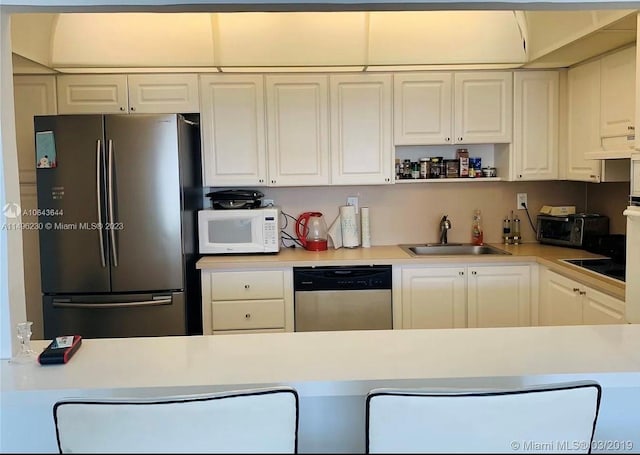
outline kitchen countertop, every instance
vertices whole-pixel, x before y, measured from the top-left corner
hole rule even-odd
[[[455,263],[479,263],[488,264],[495,263],[536,262],[568,277],[621,300],[625,300],[625,287],[624,283],[561,261],[563,259],[602,258],[603,256],[577,249],[560,247],[535,243],[526,243],[518,245],[490,244],[492,246],[511,253],[511,255],[479,255],[427,256],[414,257],[405,252],[397,245],[374,246],[370,248],[343,248],[317,252],[307,251],[300,248],[282,248],[278,254],[264,254],[203,256],[197,263],[197,268],[204,270],[229,269],[243,269],[279,267],[351,265],[378,265],[382,264],[399,265],[429,265]]]

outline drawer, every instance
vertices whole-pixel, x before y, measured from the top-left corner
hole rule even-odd
[[[284,328],[284,300],[254,300],[252,301],[234,301],[218,302],[212,303],[212,327],[214,332],[220,330],[236,330],[257,329]]]
[[[249,272],[220,272],[211,274],[211,297],[213,301],[241,300],[262,299],[280,299],[284,298],[284,288],[283,284],[284,276],[284,272],[280,270]]]

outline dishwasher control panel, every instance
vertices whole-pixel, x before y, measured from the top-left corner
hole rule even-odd
[[[340,290],[373,289],[391,289],[392,285],[392,268],[390,265],[368,266],[331,266],[309,267],[294,267],[293,271],[294,279],[294,291]]]

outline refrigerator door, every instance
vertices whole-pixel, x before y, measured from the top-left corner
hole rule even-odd
[[[106,235],[110,238],[111,282],[112,292],[171,290],[183,290],[183,269],[181,223],[181,191],[179,171],[177,115],[105,115],[106,160],[108,217]]]
[[[37,185],[38,207],[42,214],[38,217],[42,227],[39,231],[42,287],[43,294],[62,292],[69,293],[110,292],[109,258],[107,254],[107,239],[97,224],[105,221],[105,201],[103,121],[103,117],[98,115],[68,116],[37,116],[34,121],[36,136],[36,152],[39,164],[51,167],[37,167]]]
[[[109,338],[143,336],[186,335],[185,318],[185,306],[184,293],[168,293],[107,295],[60,295],[44,297],[45,338],[49,339],[63,335],[80,335],[84,338]]]

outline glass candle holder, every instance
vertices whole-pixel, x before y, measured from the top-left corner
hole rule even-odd
[[[32,332],[31,327],[33,323],[29,321],[17,323],[17,336],[19,343],[18,353],[11,359],[11,363],[17,363],[21,364],[34,362],[37,357],[35,352],[31,348],[31,338]]]

